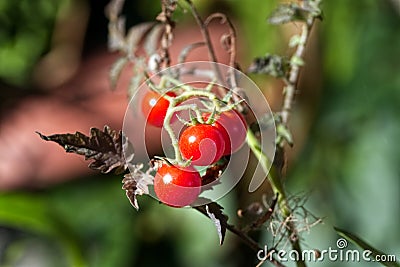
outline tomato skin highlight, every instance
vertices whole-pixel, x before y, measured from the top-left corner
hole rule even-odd
[[[170,102],[158,93],[153,91],[149,91],[144,95],[142,102],[142,106],[141,104],[143,114],[146,118],[146,122],[154,126],[159,128],[163,127],[164,120],[169,106]],[[173,97],[177,95],[172,92],[168,92],[167,95]]]
[[[160,201],[170,206],[177,207],[183,207],[192,204],[198,197],[201,192],[201,177],[198,171],[192,167],[184,167],[170,166],[164,163],[158,170],[155,176],[154,181],[154,190],[156,194]]]
[[[212,164],[218,161],[222,157],[225,147],[225,143],[222,135],[220,131],[215,127],[211,125],[205,124],[198,124],[193,126],[190,126],[183,131],[179,139],[178,143],[180,151],[185,159],[191,159],[193,165],[202,166],[207,166]]]
[[[241,148],[245,141],[247,132],[247,126],[246,122],[244,118],[240,113],[235,110],[232,110],[221,113],[217,118],[212,125],[220,131],[223,137],[225,144],[225,148],[223,154],[224,156],[232,154],[236,152]],[[205,113],[203,116],[204,120],[208,119],[211,113]]]

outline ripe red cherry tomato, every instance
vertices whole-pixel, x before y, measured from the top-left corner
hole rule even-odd
[[[225,143],[225,147],[223,155],[229,155],[234,153],[239,150],[244,143],[246,138],[247,126],[245,120],[241,114],[235,110],[229,110],[231,111],[224,112],[219,115],[213,125],[216,128],[220,131],[223,137]],[[206,121],[209,118],[210,114],[208,113],[203,116]]]
[[[170,206],[179,207],[186,206],[192,204],[196,200],[199,195],[201,191],[201,177],[198,171],[191,167],[181,167],[171,166],[164,164],[158,170],[155,176],[154,183],[154,189],[156,194],[160,201]]]
[[[169,101],[156,92],[152,91],[148,91],[145,95],[142,101],[142,110],[143,114],[147,117],[147,122],[152,125],[161,128],[163,125],[167,110],[169,106]],[[167,95],[173,97],[177,95],[172,92],[168,92]]]
[[[181,152],[184,158],[188,159],[192,158],[192,164],[200,166],[207,166],[212,164],[218,161],[221,157],[224,151],[225,146],[223,137],[220,131],[215,127],[211,125],[203,124],[198,124],[187,128],[183,131],[179,139],[178,145]]]

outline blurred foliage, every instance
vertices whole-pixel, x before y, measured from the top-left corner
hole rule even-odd
[[[355,233],[377,248],[389,253],[398,253],[400,249],[400,232],[398,225],[400,218],[400,151],[397,144],[400,133],[400,74],[400,17],[389,1],[363,0],[356,1],[338,0],[326,0],[323,7],[325,20],[319,24],[321,56],[324,80],[321,99],[307,144],[290,171],[288,179],[290,191],[312,191],[308,208],[320,216],[326,216],[325,224],[313,229],[305,247],[324,249],[334,245],[338,236],[331,226],[335,225]],[[148,198],[140,198],[141,208],[138,214],[130,205],[121,188],[121,177],[106,176],[76,181],[37,192],[1,193],[0,201],[0,243],[8,241],[0,247],[0,266],[17,266],[31,249],[36,253],[29,259],[44,257],[43,266],[174,266],[237,266],[243,251],[232,251],[237,244],[229,233],[223,247],[219,247],[214,227],[208,219],[192,210],[167,208]],[[20,84],[25,82],[39,56],[47,49],[55,17],[62,1],[36,0],[0,0],[0,77],[10,83]],[[284,46],[276,28],[267,24],[266,19],[277,1],[227,1],[239,27],[238,34],[241,39],[247,40],[246,49],[239,52],[247,63],[255,57],[275,52]],[[228,214],[234,214],[235,201],[231,193],[222,203]],[[145,11],[156,15],[157,8],[147,10],[143,0],[139,7]],[[360,263],[339,263],[328,266],[356,266]],[[362,263],[362,266],[376,266],[371,264]]]
[[[61,9],[69,0],[38,0],[34,1],[28,0],[20,0],[16,1],[8,0],[1,0],[0,3],[0,67],[0,79],[15,85],[25,85],[29,80],[33,68],[36,62],[40,57],[49,47],[49,43],[57,14]]]
[[[400,16],[388,1],[340,1],[324,1],[324,21],[320,25],[324,82],[322,96],[316,118],[307,145],[291,173],[289,179],[292,191],[311,190],[310,205],[320,216],[326,216],[327,225],[337,225],[360,236],[376,247],[390,253],[398,253],[400,249],[400,232],[398,225],[400,218],[400,152],[397,143],[400,133],[400,121],[398,117],[400,110],[400,76],[395,74],[400,68]],[[337,239],[337,235],[326,228],[318,227],[311,244],[317,247],[326,247],[335,243],[328,241]]]

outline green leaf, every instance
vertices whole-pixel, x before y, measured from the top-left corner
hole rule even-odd
[[[303,66],[305,64],[303,59],[299,57],[294,55],[291,59],[290,62],[292,65]]]
[[[277,138],[276,143],[278,144],[282,142],[282,141],[286,141],[290,146],[293,146],[293,139],[292,135],[290,131],[284,124],[280,123],[278,123],[276,128],[277,134]]]
[[[0,194],[0,224],[19,229],[20,230],[45,236],[59,243],[65,252],[68,260],[71,266],[82,267],[87,266],[83,257],[79,241],[72,232],[67,225],[63,224],[56,215],[51,210],[46,203],[45,199],[35,195],[12,193],[7,193],[5,194]]]
[[[365,250],[368,250],[372,252],[372,256],[375,257],[379,255],[388,255],[377,249],[368,244],[368,243],[360,238],[356,235],[345,230],[335,227],[334,226],[335,231],[341,236],[349,240],[354,244]],[[378,262],[385,266],[392,267],[399,267],[400,265],[398,262]]]
[[[293,35],[289,42],[289,47],[295,47],[299,45],[301,41],[301,36],[299,35]]]

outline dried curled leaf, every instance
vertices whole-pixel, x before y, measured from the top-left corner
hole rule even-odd
[[[153,184],[154,178],[150,173],[155,169],[150,167],[146,172],[142,172],[143,164],[139,164],[134,166],[130,166],[130,173],[125,175],[122,181],[123,184],[122,189],[126,191],[126,195],[130,202],[133,207],[137,210],[139,210],[139,207],[136,196],[138,195],[149,194],[149,190],[148,186]]]
[[[155,25],[153,25],[153,26],[146,36],[144,40],[144,48],[147,55],[149,56],[157,52],[158,47],[160,42],[160,40],[164,32],[164,28],[163,25],[159,24]]]
[[[276,10],[272,13],[268,19],[268,22],[272,24],[282,24],[295,21],[306,21],[310,16],[314,17],[321,18],[321,11],[319,8],[319,1],[304,1],[304,5],[300,5],[296,3],[282,4],[278,6]]]
[[[190,52],[197,48],[204,46],[205,46],[205,43],[203,42],[197,42],[185,46],[181,51],[178,58],[178,64],[183,63],[187,60],[186,59]]]
[[[157,27],[157,24],[154,22],[145,22],[134,26],[130,29],[126,37],[127,41],[127,45],[125,53],[131,58],[138,49],[140,43],[143,39],[147,39],[150,37],[146,37],[152,32],[154,27]],[[155,45],[159,42],[155,42],[155,44],[153,45]]]
[[[267,55],[263,57],[255,58],[254,60],[248,69],[248,72],[253,73],[264,74],[268,74],[274,77],[280,78],[286,76],[289,70],[290,63],[289,63],[288,59],[285,58],[281,56],[275,55],[271,55],[267,54]]]
[[[260,204],[262,203],[257,202],[251,203],[244,211],[243,209],[239,215],[239,209],[238,213],[239,217],[246,218],[246,217],[251,219],[251,221],[243,230],[246,232],[256,230],[263,226],[271,217],[274,212],[278,199],[278,196],[275,196],[270,205],[268,205],[267,209]]]
[[[120,16],[125,0],[113,0],[105,7],[105,15],[109,20],[108,31],[109,29],[108,46],[111,51],[115,51],[122,50],[126,46],[125,37],[125,21],[124,17]]]
[[[204,205],[196,207],[197,210],[211,219],[215,225],[215,226],[217,230],[220,242],[220,245],[222,245],[224,241],[225,236],[228,223],[227,224],[228,218],[229,217],[222,213],[223,207],[218,204],[215,202],[211,202],[211,203]]]
[[[72,134],[69,133],[65,134],[56,134],[47,136],[37,132],[43,140],[55,142],[64,148],[67,153],[75,153],[80,155],[84,155],[86,160],[95,160],[89,164],[89,168],[96,170],[99,170],[103,173],[108,173],[113,171],[117,174],[123,173],[132,159],[133,158],[125,159],[123,153],[124,149],[133,149],[131,144],[123,135],[121,131],[118,133],[107,126],[105,126],[103,131],[96,128],[90,128],[90,136],[87,136],[79,132]],[[133,153],[131,153],[131,157],[133,157]]]
[[[110,21],[108,28],[109,27],[108,47],[110,51],[124,51],[125,47],[126,47],[125,32],[125,18],[121,17],[114,21]]]
[[[117,82],[122,72],[122,71],[129,61],[128,62],[128,58],[124,57],[123,58],[119,58],[118,60],[114,62],[110,70],[109,77],[112,91],[113,90],[116,88]]]

